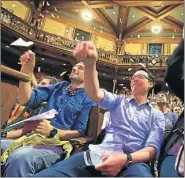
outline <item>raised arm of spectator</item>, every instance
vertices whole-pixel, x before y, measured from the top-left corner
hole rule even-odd
[[[22,67],[22,72],[27,74],[31,76],[32,76],[35,65],[35,55],[32,51],[28,50],[30,51],[26,52],[22,55],[21,55],[20,59]],[[27,103],[30,98],[32,91],[31,85],[31,81],[27,82],[20,81],[19,85],[19,89],[18,93],[19,103],[23,105],[23,104]]]
[[[98,75],[96,68],[97,53],[94,44],[90,42],[84,42],[82,43],[77,45],[75,49],[73,54],[75,58],[79,61],[80,61],[84,62],[85,66],[84,83],[87,94],[93,101],[98,102],[102,101],[102,100],[104,97],[104,93],[100,88],[99,84]]]

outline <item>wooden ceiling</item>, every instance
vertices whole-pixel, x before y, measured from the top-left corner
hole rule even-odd
[[[63,19],[67,19],[69,23],[77,22],[75,24],[76,28],[82,29],[83,25],[86,30],[92,32],[92,29],[98,33],[110,34],[111,37],[132,38],[162,37],[169,38],[180,38],[182,35],[182,31],[184,22],[183,17],[183,11],[184,1],[182,0],[141,0],[123,0],[117,1],[111,0],[89,1],[77,0],[73,1],[59,0],[32,0],[28,1],[22,1],[26,4],[33,10],[38,9],[45,15],[48,17],[49,16],[54,19],[66,23]],[[81,16],[81,12],[86,9],[90,11],[94,17],[91,22],[85,22]],[[155,24],[159,24],[162,28],[161,34],[156,35],[151,32],[151,27]]]

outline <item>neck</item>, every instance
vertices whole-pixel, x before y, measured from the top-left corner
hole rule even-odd
[[[136,95],[138,94],[134,95],[134,97],[136,100],[138,104],[143,104],[147,102],[147,94],[143,94],[143,95],[140,94]]]
[[[84,88],[84,83],[80,83],[80,84],[75,82],[71,82],[71,86],[74,91],[76,88]]]
[[[167,106],[162,104],[160,104],[162,105],[158,104],[158,108],[160,109],[162,113],[166,113],[168,110]]]

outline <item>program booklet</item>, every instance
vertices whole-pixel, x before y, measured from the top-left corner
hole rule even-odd
[[[4,129],[8,129],[18,125],[26,122],[37,121],[45,119],[51,119],[55,117],[55,116],[58,112],[54,109],[50,110],[41,114],[39,114],[35,116],[28,118],[18,122],[11,125]]]

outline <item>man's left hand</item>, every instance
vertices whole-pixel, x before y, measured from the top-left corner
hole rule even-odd
[[[115,176],[120,172],[122,168],[124,168],[125,165],[127,161],[127,155],[122,153],[112,153],[114,154],[104,156],[102,160],[102,164],[101,164],[97,166],[95,166],[95,169],[103,173],[102,174],[102,175],[111,176]]]
[[[41,120],[35,128],[34,131],[38,133],[43,135],[48,136],[50,135],[50,131],[52,130],[52,127],[49,121],[47,120],[42,120],[42,122]]]

